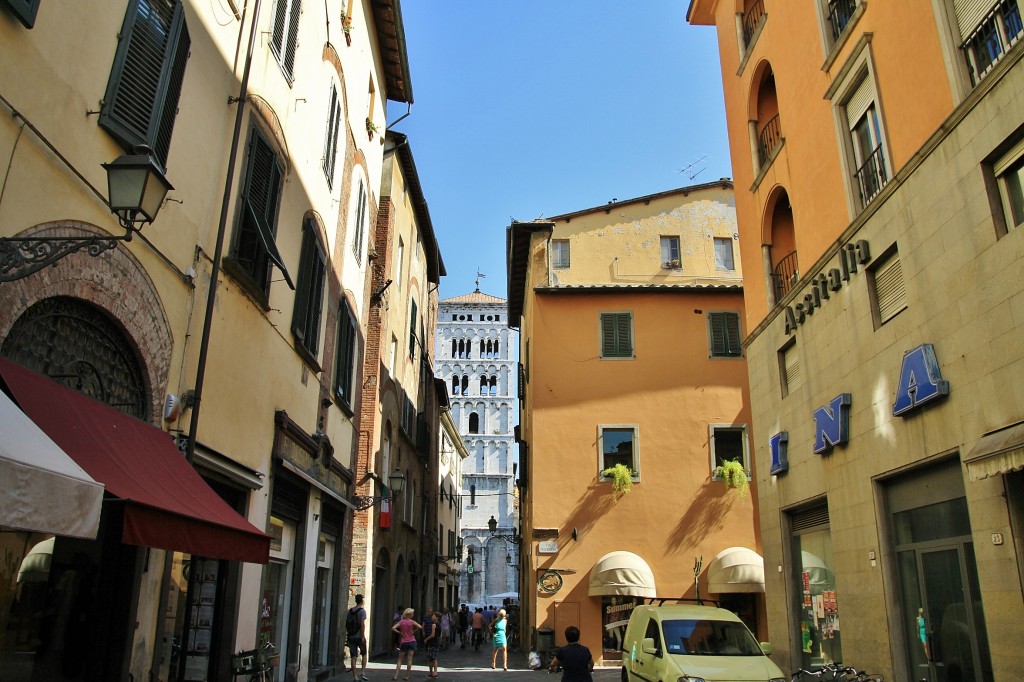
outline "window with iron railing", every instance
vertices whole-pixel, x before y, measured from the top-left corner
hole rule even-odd
[[[781,259],[774,267],[771,273],[776,303],[781,300],[787,294],[799,277],[798,272],[797,252],[793,251]]]
[[[888,180],[887,176],[882,148],[879,144],[855,172],[855,176],[857,183],[862,207],[867,205],[878,193]]]
[[[849,23],[858,5],[858,0],[829,0],[827,4],[828,16],[829,23],[831,27],[833,41],[837,41]]]
[[[968,2],[964,0],[954,0],[954,8],[959,28],[964,40],[961,47],[965,54],[972,85],[976,85],[995,65],[1010,47],[1016,43],[1024,33],[1024,25],[1022,21],[1021,0],[1000,0],[984,13],[980,15],[978,2]]]
[[[763,168],[767,163],[771,154],[775,149],[781,138],[781,126],[779,117],[777,114],[765,124],[758,134],[758,149],[760,164]]]
[[[752,37],[765,14],[763,0],[757,0],[744,12],[742,21],[744,46],[749,49]]]

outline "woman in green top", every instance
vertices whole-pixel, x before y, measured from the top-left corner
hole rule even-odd
[[[493,646],[492,661],[492,669],[496,668],[496,662],[498,651],[502,651],[503,661],[503,669],[507,671],[507,644],[506,629],[507,627],[506,610],[500,609],[491,625]]]

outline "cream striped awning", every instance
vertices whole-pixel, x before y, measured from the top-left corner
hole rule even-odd
[[[975,481],[994,476],[1024,469],[1024,420],[983,435],[965,459],[970,480]]]

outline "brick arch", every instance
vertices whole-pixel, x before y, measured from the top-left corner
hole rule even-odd
[[[340,57],[334,47],[331,43],[326,43],[323,50],[322,59],[332,65],[336,73],[340,87],[340,96],[342,104],[344,120],[347,122],[349,118],[349,110],[347,100],[347,86]]]
[[[321,215],[315,209],[308,209],[303,216],[303,222],[308,219],[312,221],[316,225],[318,238],[320,241],[322,246],[326,249],[329,242],[327,238],[326,226]]]
[[[258,95],[250,94],[246,98],[253,111],[259,119],[264,132],[268,133],[274,144],[279,158],[284,162],[284,175],[289,175],[292,168],[288,146],[280,120],[275,110],[265,99]]]
[[[166,391],[173,347],[173,333],[155,285],[146,270],[126,246],[120,245],[96,258],[80,252],[68,256],[53,265],[20,280],[0,285],[0,337],[6,338],[14,324],[26,310],[42,300],[58,296],[65,296],[86,301],[102,309],[120,325],[135,349],[146,380],[150,414],[157,416],[162,412],[163,397]],[[64,220],[38,224],[15,236],[109,236],[108,232],[83,221]]]

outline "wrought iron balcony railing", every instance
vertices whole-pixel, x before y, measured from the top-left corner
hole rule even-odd
[[[763,127],[758,136],[759,167],[764,167],[768,160],[770,155],[781,139],[781,128],[779,115],[776,115]]]
[[[757,27],[765,13],[763,4],[763,0],[758,0],[744,13],[742,22],[743,26],[743,36],[745,48],[750,46],[750,42]]]
[[[799,277],[798,271],[797,252],[793,251],[780,260],[774,267],[771,275],[773,283],[775,302],[778,302],[787,294]]]
[[[832,29],[832,36],[834,41],[838,39],[850,21],[858,3],[858,0],[829,0],[828,5],[829,15],[829,19]]]
[[[855,174],[858,185],[862,207],[867,206],[888,181],[881,145],[878,145],[871,154],[857,170]]]

